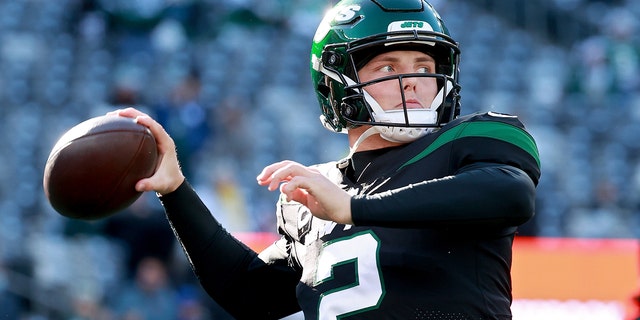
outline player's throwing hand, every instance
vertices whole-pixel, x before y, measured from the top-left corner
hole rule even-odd
[[[175,144],[173,140],[159,123],[146,114],[134,108],[127,108],[113,111],[108,113],[125,117],[134,118],[136,122],[149,128],[156,140],[159,154],[159,158],[158,167],[155,174],[148,178],[140,180],[136,185],[136,190],[141,192],[148,191],[154,191],[160,194],[166,194],[174,191],[181,185],[185,178],[179,166]]]

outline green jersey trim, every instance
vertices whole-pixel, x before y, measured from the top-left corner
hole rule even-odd
[[[424,150],[401,166],[399,170],[424,158],[442,146],[459,138],[472,137],[483,137],[497,139],[514,145],[520,148],[529,154],[534,158],[538,166],[540,166],[539,154],[536,143],[532,136],[525,131],[512,125],[500,122],[486,121],[479,121],[461,124],[444,132],[430,145]]]

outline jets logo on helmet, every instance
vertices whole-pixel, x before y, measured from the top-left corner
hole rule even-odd
[[[388,31],[391,33],[395,31],[399,31],[414,30],[420,31],[433,32],[433,28],[427,22],[421,21],[396,21],[388,24]],[[436,43],[432,42],[426,42],[422,41],[422,43],[433,46]],[[386,38],[388,39],[392,39],[395,37],[403,37],[402,35],[396,36],[391,35]],[[394,44],[403,43],[410,43],[413,41],[403,41],[399,42],[395,42]]]
[[[427,23],[423,21],[396,21],[389,24],[388,29],[389,32],[402,30],[411,29],[427,31],[433,31],[433,28]]]
[[[345,7],[339,8],[335,8],[328,12],[320,23],[318,27],[314,36],[314,42],[321,41],[328,33],[331,29],[331,23],[341,24],[346,23],[352,20],[357,17],[357,12],[362,8],[358,5],[351,5]]]
[[[335,15],[333,19],[338,23],[341,23],[346,22],[351,20],[357,16],[357,12],[362,8],[358,5],[350,5],[352,6],[347,6],[338,11]]]

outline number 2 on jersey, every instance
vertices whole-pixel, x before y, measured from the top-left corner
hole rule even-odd
[[[346,238],[341,238],[325,244],[318,259],[318,267],[314,285],[330,281],[333,277],[334,267],[351,263],[355,264],[355,282],[326,292],[320,297],[318,305],[318,319],[324,320],[335,319],[376,308],[381,302],[384,295],[384,286],[379,263],[379,255],[380,241],[372,231],[365,231]]]

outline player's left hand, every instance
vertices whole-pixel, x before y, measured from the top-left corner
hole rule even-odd
[[[286,196],[288,201],[296,201],[306,206],[311,212],[316,217],[342,224],[352,224],[350,206],[351,196],[337,185],[313,168],[307,167],[295,162],[289,160],[272,164],[264,168],[257,178],[258,184],[262,186],[268,186],[268,190],[273,191],[280,187],[280,191]]]

